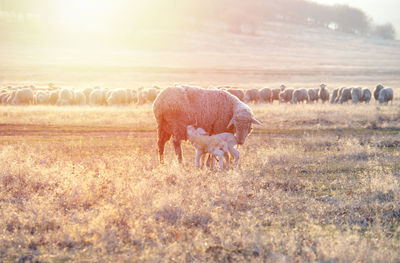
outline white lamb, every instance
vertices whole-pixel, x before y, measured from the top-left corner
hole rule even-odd
[[[229,168],[230,160],[228,152],[235,158],[235,165],[237,165],[239,158],[240,153],[234,147],[237,143],[236,137],[231,133],[227,133],[227,132],[209,136],[205,130],[201,128],[196,128],[190,124],[187,128],[187,132],[189,139],[197,149],[196,163],[196,167],[199,167],[200,158],[204,153],[208,153],[219,156],[219,162],[221,169],[223,166],[223,155],[227,160],[227,165]],[[213,153],[216,149],[218,154]],[[224,151],[221,156],[220,151]],[[213,166],[213,158],[212,160],[211,166]]]

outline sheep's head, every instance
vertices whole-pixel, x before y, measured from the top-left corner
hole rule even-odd
[[[234,116],[230,121],[227,127],[229,129],[233,124],[238,144],[240,145],[244,144],[246,137],[251,133],[252,129],[252,124],[263,125],[251,115],[250,112],[241,112],[241,114],[234,115]]]

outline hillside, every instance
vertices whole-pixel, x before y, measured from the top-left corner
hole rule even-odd
[[[228,84],[246,86],[262,86],[283,83],[302,86],[313,85],[323,82],[333,85],[374,85],[379,82],[396,87],[400,82],[400,42],[357,37],[325,29],[308,27],[279,23],[268,23],[253,35],[241,35],[222,32],[217,26],[212,31],[185,32],[179,31],[153,31],[139,32],[124,46],[114,44],[118,41],[107,39],[75,39],[72,35],[61,39],[38,40],[34,35],[29,39],[21,38],[17,35],[11,35],[0,44],[1,51],[0,85],[10,85],[29,84],[44,85],[51,82],[63,85],[81,86],[92,85],[102,85],[110,87],[149,85],[153,84],[168,85],[178,82],[205,85]]]

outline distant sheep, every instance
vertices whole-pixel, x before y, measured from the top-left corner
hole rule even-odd
[[[318,102],[319,98],[318,94],[319,90],[320,89],[308,89],[308,100],[309,98],[308,102],[312,103],[314,102]]]
[[[12,93],[14,94],[13,95],[11,99],[11,104],[21,105],[22,104],[33,104],[34,102],[34,93],[32,89],[30,88],[21,88]]]
[[[226,132],[236,133],[236,137],[239,145],[243,144],[250,133],[252,124],[257,124],[261,125],[261,123],[255,119],[252,111],[249,106],[242,102],[237,98],[226,91],[217,89],[209,90],[200,88],[184,86],[164,89],[158,96],[153,105],[153,111],[157,122],[158,136],[158,146],[160,161],[162,164],[165,144],[173,135],[173,143],[178,160],[182,162],[181,140],[187,140],[186,125],[196,124],[196,126],[201,127],[211,135]]]
[[[226,91],[235,96],[240,100],[243,101],[245,96],[245,92],[243,90],[239,89],[230,88],[226,90]]]
[[[374,92],[374,97],[377,102],[379,97],[380,92],[384,87],[383,85],[379,84],[378,84],[375,89]]]
[[[308,98],[309,98],[307,90],[303,88],[304,89],[298,89],[294,90],[291,102],[292,103],[296,104],[300,102],[308,102]]]
[[[341,104],[350,100],[352,100],[352,88],[343,88],[341,91],[340,98],[339,96],[339,101],[337,101]]]
[[[356,104],[362,101],[362,88],[360,87],[355,87],[357,88],[353,88],[351,92],[351,96],[353,104]]]
[[[58,105],[71,105],[73,102],[74,95],[72,90],[67,88],[63,88],[59,91],[58,98],[58,99],[56,103]]]
[[[73,92],[73,103],[74,105],[78,105],[82,106],[87,104],[87,100],[84,92],[83,91],[79,91],[77,90]]]
[[[346,87],[343,87],[339,89],[338,95],[336,99],[335,103],[339,103],[341,97],[344,89],[346,89]]]
[[[327,91],[326,86],[325,84],[321,84],[320,86],[319,93],[318,95],[322,102],[323,103],[328,102],[326,101],[330,101],[329,100],[330,95],[328,89]]]
[[[286,103],[291,102],[293,95],[294,89],[286,89],[281,93],[280,94],[280,103]]]
[[[92,105],[106,105],[106,98],[105,96],[106,90],[101,88],[96,88],[90,93],[89,98],[89,104]]]
[[[369,103],[371,99],[371,97],[372,95],[370,90],[366,88],[365,88],[363,89],[362,90],[362,100],[360,101],[367,103]]]
[[[280,99],[280,94],[282,90],[282,88],[277,88],[279,89],[272,89],[271,101],[273,104],[274,99],[275,100],[279,101]]]
[[[339,88],[337,88],[333,90],[332,95],[330,102],[332,104],[333,104],[337,103],[336,99],[337,99],[339,91]]]
[[[156,87],[144,89],[140,89],[138,93],[138,104],[141,105],[146,103],[147,102],[152,103],[156,98],[160,89],[159,88],[155,86]]]
[[[57,103],[59,95],[59,91],[57,90],[52,90],[51,92],[50,90],[48,103],[52,105],[55,105]]]
[[[258,89],[250,89],[245,92],[245,96],[243,101],[248,104],[252,102],[256,104],[260,102],[260,93]]]
[[[272,93],[271,89],[267,88],[264,88],[260,90],[260,98],[261,102],[266,103],[270,103],[271,101]]]
[[[35,96],[35,103],[38,104],[48,104],[50,96],[48,92],[46,91],[38,91]]]
[[[393,92],[392,88],[384,88],[380,90],[378,98],[379,104],[388,104],[389,101],[392,101],[393,103]]]
[[[128,97],[128,91],[125,89],[113,89],[112,91],[111,89],[106,99],[108,105],[122,105],[127,103]]]
[[[86,87],[88,88],[84,88],[82,92],[84,93],[86,100],[86,104],[89,104],[90,102],[89,100],[91,92],[95,89],[94,88]]]

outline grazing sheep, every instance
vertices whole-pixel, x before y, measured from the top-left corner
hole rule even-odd
[[[293,96],[294,89],[286,89],[281,93],[280,94],[280,103],[287,103],[291,101]]]
[[[296,104],[300,102],[308,102],[308,94],[307,90],[303,88],[304,89],[298,89],[294,90],[291,102],[292,104],[294,103]]]
[[[340,96],[338,102],[341,104],[350,100],[352,100],[352,88],[343,88],[340,93]]]
[[[147,103],[145,102],[153,103],[156,98],[160,89],[159,88],[155,86],[156,87],[144,89],[140,89],[138,95],[138,104],[141,105]]]
[[[318,94],[319,90],[320,89],[308,89],[307,94],[308,92],[309,103],[318,102],[319,98]]]
[[[366,89],[362,89],[362,97],[361,101],[367,103],[369,103],[371,99],[371,95],[372,95],[370,90],[365,88]]]
[[[319,95],[318,93],[320,100],[321,98],[322,103],[324,103],[329,100],[330,95],[328,89],[327,91],[326,86],[325,84],[321,84],[320,86],[319,93]]]
[[[75,105],[79,105],[81,106],[86,105],[87,101],[85,94],[83,91],[74,91],[73,94],[74,95],[73,98],[73,104]]]
[[[13,92],[13,95],[11,99],[11,103],[9,104],[14,104],[18,105],[25,104],[33,104],[34,102],[34,94],[32,89],[24,87],[24,88],[17,89],[17,90]]]
[[[114,89],[109,92],[107,98],[106,98],[108,106],[109,105],[122,105],[127,103],[127,90],[123,89]]]
[[[243,101],[248,104],[249,103],[254,102],[252,103],[258,104],[260,100],[260,93],[258,89],[250,89],[246,91],[245,96]]]
[[[48,92],[44,91],[40,91],[36,93],[35,98],[35,103],[38,104],[47,104],[49,101],[49,97],[50,97]]]
[[[84,93],[86,100],[86,104],[89,104],[90,102],[89,100],[91,92],[95,89],[94,88],[86,87],[88,88],[84,88],[82,92]]]
[[[260,96],[261,102],[266,103],[270,103],[271,101],[272,92],[271,89],[267,88],[262,88],[264,89],[261,89],[259,93],[260,93]]]
[[[379,104],[388,104],[389,101],[392,101],[393,104],[393,92],[392,88],[384,88],[380,90],[378,98]]]
[[[376,101],[378,101],[379,95],[381,90],[385,87],[382,86],[384,85],[378,84],[375,89],[374,92],[374,97]]]
[[[353,88],[351,92],[351,96],[353,104],[357,104],[357,103],[361,102],[362,98],[362,88],[360,87],[356,87],[358,88]]]
[[[276,89],[272,89],[271,102],[272,104],[274,100],[275,100],[279,101],[280,99],[280,94],[282,90],[283,89],[280,88]]]
[[[247,105],[234,96],[227,92],[222,90],[209,90],[193,87],[176,87],[164,89],[158,96],[153,104],[153,111],[157,121],[158,137],[158,147],[160,162],[163,163],[163,157],[165,144],[173,135],[173,141],[175,152],[178,157],[179,162],[182,162],[182,158],[181,141],[187,139],[186,126],[195,123],[196,125],[203,128],[211,135],[226,132],[236,133],[236,137],[239,145],[243,144],[246,138],[250,133],[252,129],[252,124],[262,124],[254,118],[253,113]]]
[[[338,102],[336,101],[338,97],[339,89],[340,88],[337,88],[333,90],[332,95],[330,102],[332,104],[334,104]]]
[[[90,93],[89,98],[89,104],[92,105],[105,105],[106,103],[106,97],[105,99],[106,90],[101,88],[96,88]]]
[[[240,155],[239,151],[233,147],[237,144],[237,140],[235,136],[231,133],[225,132],[226,133],[221,133],[213,135],[211,136],[220,138],[227,143],[229,153],[233,156],[235,160],[234,165],[237,165]],[[205,130],[199,127],[200,128],[194,129],[190,129],[192,134],[199,136],[202,135],[209,135]],[[226,157],[228,168],[230,163],[230,158],[228,153],[225,153],[224,155],[225,159]],[[189,129],[188,131],[188,136],[189,134]],[[190,124],[188,127],[191,126]]]
[[[221,170],[223,167],[223,160],[224,154],[228,152],[228,144],[222,139],[218,137],[205,135],[200,135],[196,134],[196,129],[191,125],[187,125],[187,133],[189,141],[191,142],[196,149],[196,167],[199,168],[200,166],[200,159],[203,154],[209,153],[215,156],[219,156],[219,163]]]
[[[231,89],[227,89],[226,91],[235,96],[240,100],[243,101],[245,96],[245,92],[243,90],[239,89],[229,88]]]

